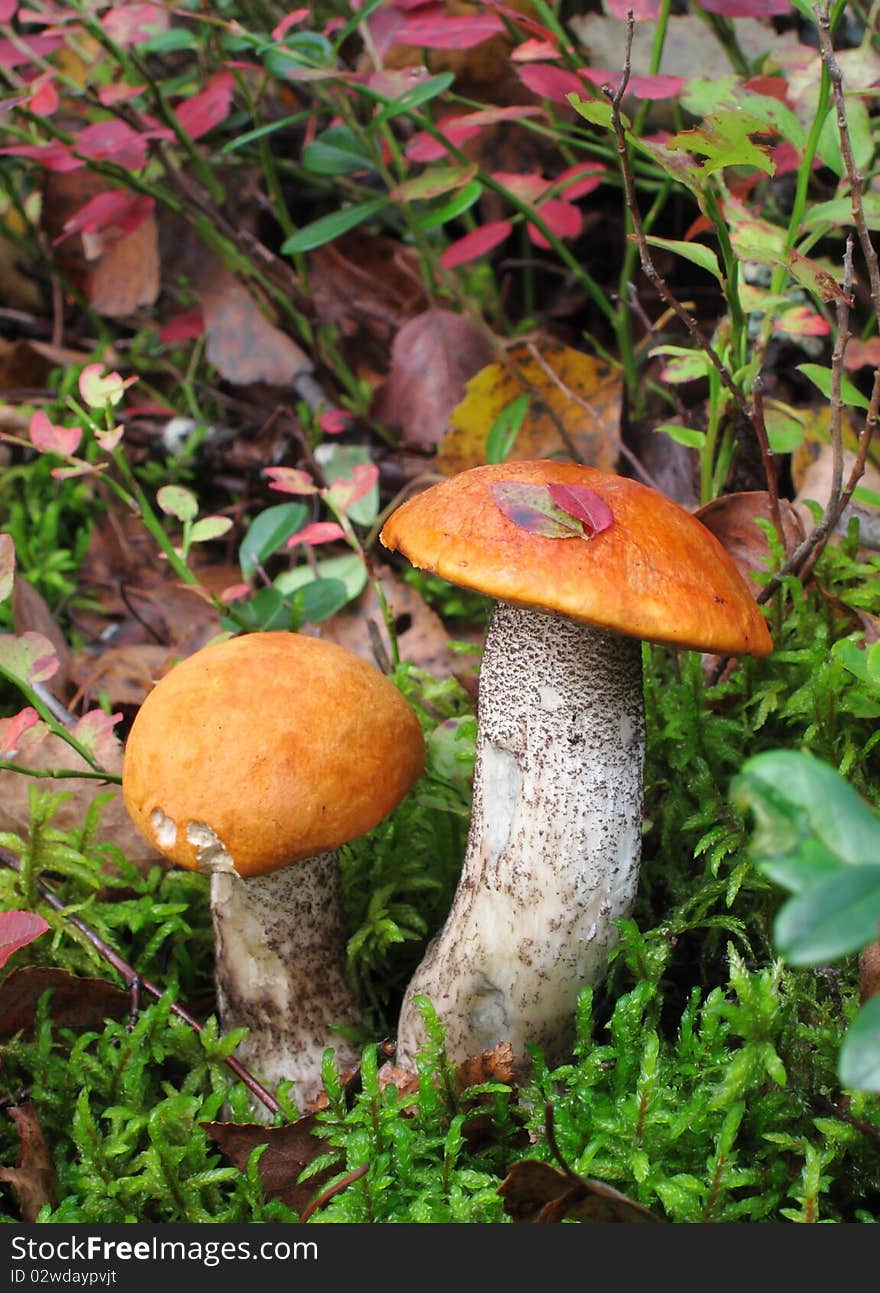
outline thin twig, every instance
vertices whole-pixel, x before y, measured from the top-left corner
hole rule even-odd
[[[136,988],[159,1000],[164,996],[162,989],[144,977],[89,926],[77,916],[69,912],[61,899],[44,882],[38,882],[37,887],[41,897],[52,908],[63,915],[65,920],[83,934],[103,958],[122,978],[130,993]],[[279,1111],[279,1103],[234,1057],[226,1057],[224,1061],[234,1074],[273,1115]],[[202,1033],[202,1025],[180,1005],[172,1001],[170,1011],[198,1033]],[[0,845],[0,862],[16,873],[20,873],[20,865],[14,854]]]
[[[748,422],[752,423],[752,410],[748,402],[691,313],[679,302],[655,266],[646,237],[636,194],[634,177],[620,108],[631,74],[631,60],[634,31],[634,18],[631,11],[627,17],[627,32],[623,73],[617,89],[612,92],[609,87],[603,87],[603,91],[611,106],[612,124],[617,143],[618,159],[625,190],[627,207],[630,213],[643,271],[658,293],[683,324],[699,348],[706,354],[741,413]]]
[[[753,388],[754,412],[753,424],[759,443],[767,486],[768,506],[770,517],[783,548],[788,553],[787,535],[782,522],[778,489],[778,474],[776,462],[770,446],[764,417],[763,394],[763,381],[760,375],[756,378]]]

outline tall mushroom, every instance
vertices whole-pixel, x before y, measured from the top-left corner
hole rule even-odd
[[[578,992],[600,978],[617,934],[612,921],[630,914],[636,893],[641,846],[644,733],[640,639],[729,655],[765,655],[773,648],[764,619],[741,575],[714,536],[678,504],[634,481],[572,463],[520,461],[473,468],[410,499],[389,517],[380,537],[387,548],[401,551],[413,565],[496,599],[480,672],[472,821],[462,873],[446,924],[430,944],[408,987],[399,1020],[398,1062],[409,1062],[425,1036],[415,996],[427,995],[445,1026],[449,1055],[459,1060],[506,1040],[522,1060],[526,1041],[539,1044],[551,1062],[568,1048]]]
[[[134,720],[125,748],[123,794],[134,823],[159,851],[180,866],[210,874],[219,1015],[224,1031],[246,1025],[250,1031],[237,1054],[264,1081],[294,1080],[294,1098],[301,1108],[320,1091],[322,1052],[332,1044],[343,1068],[357,1057],[335,1029],[357,1022],[358,1012],[346,981],[344,911],[335,849],[368,831],[391,812],[423,771],[424,744],[416,716],[393,684],[372,665],[333,643],[294,633],[265,632],[211,644],[176,665],[150,692]]]

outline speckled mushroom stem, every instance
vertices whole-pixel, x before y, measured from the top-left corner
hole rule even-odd
[[[457,1061],[508,1040],[521,1061],[526,1041],[539,1044],[551,1063],[569,1047],[576,1000],[584,985],[599,980],[618,932],[611,922],[630,913],[636,892],[641,843],[644,728],[640,642],[558,617],[498,602],[490,625],[481,666],[477,747],[471,828],[461,877],[446,924],[429,947],[408,988],[399,1020],[397,1063],[409,1064],[425,1037],[422,1017],[413,1000],[419,994],[429,997],[446,1029],[448,1055]]]
[[[238,1060],[269,1086],[283,1079],[294,1080],[293,1099],[301,1110],[322,1089],[321,1064],[325,1047],[334,1046],[337,1064],[343,1072],[359,1063],[359,1054],[334,1031],[336,1026],[356,1023],[359,1014],[347,984],[344,958],[345,932],[342,896],[336,853],[327,852],[266,875],[244,878],[229,870],[217,870],[211,876],[211,901],[215,935],[218,1006],[223,1031],[245,1026],[251,1030],[236,1052]]]

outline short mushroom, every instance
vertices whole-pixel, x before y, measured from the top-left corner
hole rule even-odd
[[[293,1097],[302,1108],[321,1090],[321,1065],[324,1048],[335,1045],[337,1062],[344,1068],[356,1062],[354,1050],[334,1031],[359,1020],[345,972],[345,924],[336,848],[370,830],[394,809],[423,770],[424,744],[417,718],[394,684],[369,663],[334,643],[295,633],[264,632],[213,643],[178,663],[150,692],[136,716],[125,747],[123,797],[136,826],[159,851],[180,866],[210,874],[219,1015],[224,1032],[245,1025],[250,1030],[237,1055],[262,1081],[294,1080]]]
[[[428,996],[445,1027],[449,1056],[458,1061],[507,1040],[522,1061],[526,1043],[538,1043],[551,1063],[569,1048],[577,996],[585,985],[599,981],[618,932],[612,922],[632,912],[641,852],[644,725],[640,639],[727,655],[766,655],[773,647],[765,621],[747,585],[718,541],[694,517],[665,496],[627,478],[572,463],[518,461],[472,468],[409,499],[387,519],[380,540],[418,567],[496,599],[480,669],[472,821],[462,873],[446,923],[428,948],[407,989],[398,1024],[398,1063],[409,1063],[426,1035],[414,997]],[[605,527],[598,532],[576,519],[564,538],[530,531],[501,499],[522,496],[522,487],[553,499],[561,486],[595,499]]]

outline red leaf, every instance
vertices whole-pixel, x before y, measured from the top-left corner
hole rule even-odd
[[[234,85],[234,79],[229,71],[222,71],[214,74],[209,80],[205,90],[178,105],[176,111],[180,124],[192,139],[198,139],[222,121],[229,113]]]
[[[453,144],[457,146],[474,136],[485,126],[509,120],[520,120],[526,117],[543,115],[543,109],[536,105],[512,105],[505,107],[483,109],[457,117],[449,117],[437,123],[437,127]],[[412,139],[406,149],[407,160],[423,162],[437,160],[448,155],[446,148],[426,132],[418,132]]]
[[[49,116],[56,111],[59,103],[59,97],[52,76],[44,75],[32,83],[29,104],[30,111],[39,116]]]
[[[0,68],[11,69],[29,63],[34,59],[45,58],[56,51],[63,43],[62,37],[53,35],[42,35],[38,36],[20,36],[16,43],[9,40],[0,40]]]
[[[614,520],[613,513],[605,501],[595,492],[584,486],[571,486],[550,483],[547,488],[554,503],[564,511],[581,522],[595,535],[611,527]]]
[[[325,434],[334,435],[340,434],[348,430],[352,423],[351,415],[344,410],[332,407],[321,414],[318,420],[319,427]]]
[[[271,467],[264,469],[264,474],[270,478],[270,488],[282,492],[298,495],[318,493],[317,488],[308,473],[302,470],[288,467]]]
[[[512,62],[524,63],[537,62],[555,58],[559,56],[559,49],[555,41],[529,38],[512,51],[511,58]]]
[[[421,131],[413,135],[405,150],[407,159],[412,162],[429,162],[448,157],[448,149],[428,132]],[[479,134],[483,126],[467,123],[465,118],[449,118],[437,123],[437,128],[454,146],[458,147],[467,140]]]
[[[0,22],[9,22],[15,14],[18,7],[18,0],[0,0]]]
[[[505,240],[513,230],[509,220],[498,220],[489,223],[465,235],[451,244],[441,256],[441,263],[446,270],[454,268],[486,254]]]
[[[32,415],[29,425],[29,434],[32,445],[41,453],[52,452],[66,457],[74,454],[82,438],[82,430],[78,427],[66,427],[54,425],[43,410],[38,410]]]
[[[457,16],[448,16],[440,6],[436,6],[436,12],[429,16],[413,18],[405,22],[396,32],[397,43],[444,50],[463,50],[471,48],[492,36],[503,33],[505,28],[501,19],[492,14],[477,14]]]
[[[29,706],[20,711],[11,718],[5,731],[0,739],[0,758],[6,759],[16,751],[21,736],[40,722],[39,716],[36,710]]]
[[[876,367],[880,366],[880,337],[874,337],[865,342],[853,338],[848,342],[844,355],[844,367],[851,371],[866,366]]]
[[[302,22],[310,17],[310,9],[307,7],[294,9],[284,17],[271,32],[273,40],[280,42],[291,27]]]
[[[749,17],[756,18],[789,15],[792,9],[791,0],[701,0],[701,6],[705,11],[715,13],[727,18]]]
[[[661,0],[605,0],[605,7],[609,15],[626,21],[629,11],[631,11],[636,22],[643,21],[650,21],[656,19],[660,10]]]
[[[572,203],[560,198],[550,198],[538,206],[537,211],[556,238],[564,239],[577,237],[582,230],[583,218],[580,209]],[[528,228],[529,237],[535,245],[546,249],[551,245],[542,232],[530,222]]]
[[[0,912],[0,968],[2,968],[13,954],[49,930],[50,926],[40,915],[27,911],[12,910]]]
[[[158,33],[165,31],[169,25],[169,13],[162,5],[149,3],[133,4],[125,3],[106,12],[99,22],[108,37],[123,48],[146,42]]]
[[[637,99],[654,101],[674,97],[679,94],[686,83],[685,78],[678,76],[658,74],[652,76],[631,75],[628,81],[626,93]],[[582,71],[583,78],[597,86],[609,86],[613,92],[620,83],[622,73],[618,70],[605,70],[589,68]]]
[[[121,82],[105,86],[98,90],[98,99],[103,106],[109,106],[138,97],[146,88],[146,83],[135,85]]]
[[[571,202],[592,192],[604,181],[607,169],[603,163],[593,161],[578,164],[566,169],[554,178],[553,185],[567,201]]]
[[[53,245],[76,233],[95,233],[112,227],[122,235],[131,233],[149,217],[156,205],[153,198],[121,190],[106,190],[96,195],[65,222],[62,234],[54,240]]]
[[[330,483],[325,495],[330,503],[339,510],[345,512],[368,494],[378,480],[379,470],[375,464],[360,463],[354,466],[349,479],[338,478]]]
[[[491,177],[521,200],[530,204],[534,204],[550,186],[550,182],[538,172],[508,172],[498,171],[491,173]]]
[[[583,81],[574,72],[549,64],[535,64],[524,66],[518,69],[518,77],[527,88],[540,97],[558,103],[567,103],[567,95],[575,93],[582,97],[584,89]]]
[[[345,537],[342,527],[337,522],[313,522],[289,538],[285,544],[289,549],[299,544],[304,544],[312,546],[337,540]]]
[[[126,169],[140,169],[145,164],[149,139],[154,138],[172,139],[172,133],[160,127],[139,134],[120,118],[95,123],[83,129],[76,138],[73,146],[76,152],[92,160],[110,159]]]
[[[0,155],[10,155],[35,161],[49,171],[58,172],[71,171],[82,167],[84,163],[74,156],[69,146],[57,141],[52,143],[30,145],[20,144],[0,149]]]
[[[166,344],[176,343],[195,338],[201,336],[204,332],[204,319],[202,310],[198,305],[189,309],[181,312],[169,318],[159,331],[159,340]]]

